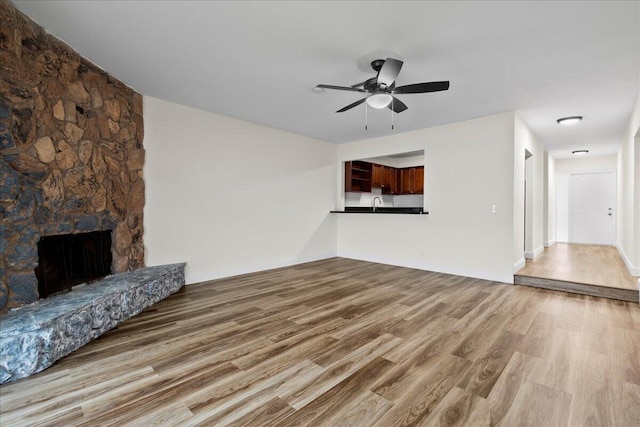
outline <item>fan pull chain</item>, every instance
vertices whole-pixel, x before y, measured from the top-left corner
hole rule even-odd
[[[392,98],[391,105],[392,106],[391,111],[391,129],[394,130],[394,104],[395,98]]]
[[[369,129],[368,128],[368,105],[365,101],[365,130]]]

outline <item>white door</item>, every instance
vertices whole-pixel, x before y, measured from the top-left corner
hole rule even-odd
[[[615,178],[613,172],[572,174],[570,178],[569,195],[569,241],[573,243],[613,245],[615,241],[616,219],[615,210]]]

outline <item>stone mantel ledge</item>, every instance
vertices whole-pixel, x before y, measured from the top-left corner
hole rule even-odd
[[[11,311],[0,316],[0,383],[10,382],[37,373],[50,366],[57,360],[81,347],[114,327],[119,323],[139,313],[151,305],[178,291],[185,283],[184,273],[185,263],[179,263],[161,266],[149,267],[107,277],[97,282],[75,287],[71,292],[51,297]]]

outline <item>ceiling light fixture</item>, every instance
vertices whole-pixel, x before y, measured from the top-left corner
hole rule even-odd
[[[577,155],[584,155],[588,153],[590,151],[585,149],[584,149],[582,150],[578,150],[572,151],[572,154]]]
[[[382,92],[384,93],[376,93],[370,96],[366,100],[367,104],[371,107],[377,109],[382,109],[388,106],[391,102],[393,98],[390,94]]]
[[[583,118],[582,116],[569,116],[571,117],[566,117],[558,119],[557,118],[557,123],[563,125],[570,125],[575,124],[580,122]]]

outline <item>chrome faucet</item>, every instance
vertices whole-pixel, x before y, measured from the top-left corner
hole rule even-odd
[[[372,200],[372,209],[374,213],[376,210],[376,200],[378,200],[382,206],[383,203],[380,197],[375,196]]]

